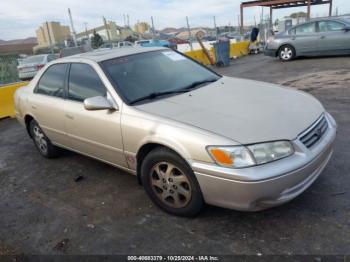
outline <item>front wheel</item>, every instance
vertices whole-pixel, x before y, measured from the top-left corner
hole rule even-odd
[[[292,46],[288,45],[285,45],[281,47],[278,54],[279,54],[279,56],[280,60],[285,61],[285,62],[293,60],[295,56],[295,50]]]
[[[162,209],[171,214],[190,217],[198,214],[203,207],[204,203],[201,191],[192,169],[188,165],[180,156],[168,149],[164,148],[157,148],[149,153],[144,160],[141,167],[141,180],[146,192],[154,203]]]

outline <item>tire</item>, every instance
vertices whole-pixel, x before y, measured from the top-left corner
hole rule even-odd
[[[30,133],[36,147],[41,155],[47,158],[53,158],[57,156],[58,152],[58,148],[52,144],[50,140],[44,133],[38,124],[35,120],[31,120],[30,124],[29,122],[29,127]]]
[[[163,210],[174,215],[188,217],[193,217],[201,211],[204,205],[204,201],[202,195],[199,185],[192,170],[186,162],[178,155],[172,151],[166,148],[159,147],[151,151],[145,158],[141,166],[141,180],[146,192],[154,203]]]
[[[281,47],[278,52],[278,55],[281,61],[287,62],[293,60],[295,57],[296,53],[294,47],[293,47],[289,45],[285,45]]]

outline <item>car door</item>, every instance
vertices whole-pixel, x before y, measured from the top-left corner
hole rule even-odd
[[[101,110],[89,111],[85,109],[83,101],[87,98],[98,96],[105,96],[111,103],[115,103],[106,88],[104,84],[97,73],[91,65],[83,63],[71,63],[67,87],[67,103],[65,109],[65,122],[66,130],[70,140],[73,149],[82,153],[110,163],[124,167],[127,166],[123,150],[120,119],[120,111],[116,110]]]
[[[66,135],[64,124],[65,118],[65,114],[64,110],[65,104],[64,95],[65,97],[64,88],[68,71],[69,65],[64,63],[61,63],[52,65],[43,73],[34,90],[34,94],[30,96],[28,102],[31,106],[33,116],[44,132],[50,139],[52,142],[66,146],[68,145],[68,139]]]
[[[304,55],[311,54],[317,52],[318,40],[319,40],[318,35],[316,31],[316,23],[314,22],[310,22],[312,23],[308,23],[300,25],[294,28],[293,33],[295,33],[291,36],[292,42],[292,43],[296,49],[298,55],[301,55],[306,54]]]
[[[320,39],[319,44],[320,51],[324,54],[340,54],[350,49],[350,32],[342,29],[347,25],[341,22],[330,20],[327,20],[318,22],[319,34]]]

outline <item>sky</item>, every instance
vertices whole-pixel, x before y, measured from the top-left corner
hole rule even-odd
[[[213,27],[213,16],[216,16],[216,22],[218,26],[227,25],[237,25],[238,23],[240,0],[122,0],[29,0],[0,0],[0,39],[6,40],[30,37],[35,36],[35,31],[44,21],[58,21],[65,25],[70,25],[67,9],[70,8],[72,13],[75,29],[78,33],[84,30],[84,22],[90,28],[102,25],[102,16],[105,16],[107,20],[113,20],[119,25],[124,25],[123,14],[129,14],[131,26],[138,21],[145,21],[150,23],[150,17],[153,16],[156,29],[162,29],[166,27],[182,27],[186,26],[186,16],[188,16],[190,25],[192,27],[204,26]],[[245,8],[245,25],[254,24],[254,17],[258,21],[261,15],[261,8],[253,8]],[[340,14],[350,13],[350,0],[334,0],[334,11],[337,6]],[[283,17],[293,12],[306,11],[306,7],[301,8],[291,8],[274,11],[274,19]],[[326,16],[328,13],[328,5],[312,6],[312,16]],[[265,15],[269,13],[268,8],[264,8]]]

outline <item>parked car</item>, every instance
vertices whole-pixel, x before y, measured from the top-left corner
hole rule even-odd
[[[220,37],[224,37],[230,39],[236,40],[238,42],[242,40],[243,36],[238,32],[223,32],[225,33],[221,33],[220,36]],[[214,40],[216,40],[215,38]]]
[[[127,41],[119,41],[121,42],[113,43],[106,43],[102,44],[98,49],[95,50],[104,50],[114,48],[118,48],[131,47],[134,45],[131,42]]]
[[[278,57],[283,61],[289,61],[298,56],[311,56],[334,55],[350,54],[350,19],[344,18],[323,18],[321,19],[314,20],[296,26],[285,32],[278,34],[274,37],[270,38],[265,49],[265,55],[274,57]]]
[[[318,178],[331,156],[333,143],[336,133],[336,122],[318,101],[310,95],[299,91],[266,83],[222,76],[181,54],[167,48],[146,48],[136,47],[101,51],[98,56],[93,52],[56,60],[47,65],[27,86],[18,90],[15,95],[16,116],[20,123],[26,127],[38,150],[45,157],[50,158],[56,156],[59,146],[97,159],[135,174],[154,203],[169,213],[184,216],[192,216],[198,213],[205,203],[232,209],[255,211],[282,204],[291,200],[303,192]]]
[[[141,40],[135,41],[135,46],[150,47],[165,47],[175,49],[177,45],[173,43],[166,40],[150,39],[148,40]]]
[[[75,47],[67,47],[60,50],[60,52],[59,57],[61,58],[75,55],[87,52],[92,50],[90,50],[88,49],[83,46],[79,46]]]
[[[38,72],[39,70],[45,66],[48,62],[52,61],[58,57],[54,54],[42,54],[44,55],[39,55],[29,56],[19,61],[19,65],[17,67],[18,75],[19,79],[24,80],[29,80],[33,78]]]

